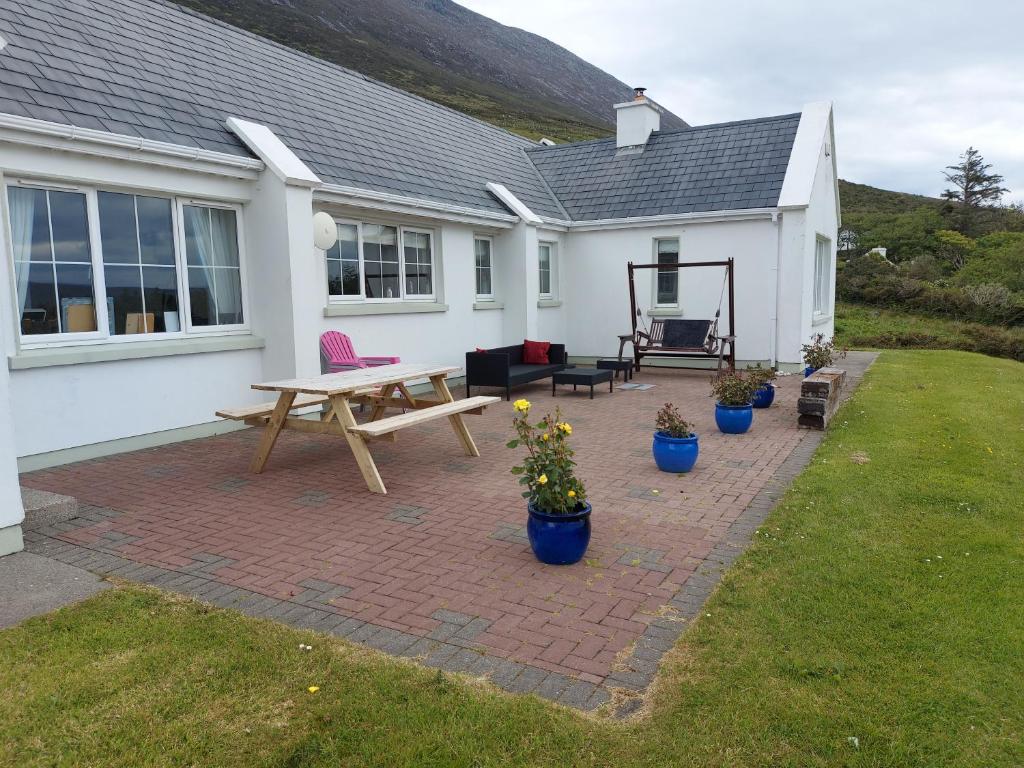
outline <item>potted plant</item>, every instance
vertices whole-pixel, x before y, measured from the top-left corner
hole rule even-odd
[[[775,389],[773,382],[777,375],[774,368],[763,368],[758,362],[755,366],[747,368],[747,374],[757,385],[751,407],[761,409],[770,407],[774,401]]]
[[[690,472],[699,456],[698,435],[692,430],[692,426],[683,419],[677,408],[671,403],[666,403],[658,412],[656,418],[656,430],[653,436],[652,454],[660,471],[676,473]]]
[[[727,371],[712,379],[712,394],[716,399],[715,420],[721,432],[729,434],[743,434],[751,427],[753,419],[752,401],[759,385],[753,378],[737,371]]]
[[[584,487],[574,472],[573,451],[567,442],[572,434],[572,426],[563,420],[557,408],[553,418],[550,414],[532,425],[529,420],[530,403],[522,398],[514,402],[514,424],[518,437],[506,444],[510,448],[526,447],[527,453],[522,463],[513,467],[512,473],[519,476],[519,483],[525,487],[521,495],[527,499],[528,513],[527,533],[534,554],[542,562],[549,564],[570,564],[578,562],[586,552],[591,534],[591,506],[587,501]]]
[[[833,338],[826,338],[822,332],[812,336],[811,343],[802,345],[803,358],[806,366],[804,372],[805,378],[821,368],[831,366],[836,358],[842,358],[846,357],[846,351],[838,349],[835,345]]]

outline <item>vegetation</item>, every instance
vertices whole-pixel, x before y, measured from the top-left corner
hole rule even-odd
[[[656,431],[669,437],[676,438],[687,438],[693,436],[693,426],[684,420],[677,408],[671,403],[665,403],[656,416]]]
[[[0,634],[0,764],[23,767],[69,765],[111,768],[175,765],[242,766],[765,766],[922,766],[1009,768],[1024,763],[1024,657],[1019,653],[1024,632],[1020,484],[1023,444],[1024,365],[957,352],[888,352],[873,366],[857,394],[837,415],[811,466],[799,477],[664,664],[644,718],[625,724],[590,719],[528,697],[514,697],[322,636],[143,589],[121,588]]]
[[[760,378],[740,371],[724,371],[711,379],[711,387],[712,395],[720,405],[735,406],[749,405],[752,401],[756,392],[763,384]]]
[[[519,483],[525,487],[522,494],[537,510],[556,515],[567,515],[577,511],[586,499],[585,487],[575,474],[574,453],[567,442],[573,431],[571,425],[563,420],[557,408],[554,417],[548,414],[535,424],[529,422],[530,403],[523,398],[514,402],[514,425],[518,437],[507,444],[508,448],[526,447],[527,453],[522,464],[514,466],[511,471],[519,477]]]
[[[772,367],[762,367],[760,363],[756,363],[754,366],[748,366],[746,372],[748,377],[751,378],[757,389],[764,388],[773,382],[777,377],[777,371]]]
[[[812,338],[810,343],[802,345],[802,354],[805,365],[817,370],[826,367],[831,366],[837,357],[846,357],[846,352],[837,348],[833,338],[826,338],[824,334],[818,332]]]
[[[845,347],[861,349],[947,349],[967,351],[1024,361],[1024,328],[1010,328],[944,319],[917,313],[840,303],[836,307],[835,333],[837,343]]]

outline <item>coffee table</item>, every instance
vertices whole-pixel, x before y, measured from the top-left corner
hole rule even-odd
[[[590,386],[590,399],[594,398],[594,385],[605,381],[609,382],[609,391],[613,392],[613,371],[608,369],[588,368],[575,368],[555,372],[552,376],[552,396],[555,396],[557,384],[572,384],[575,392],[578,385]]]

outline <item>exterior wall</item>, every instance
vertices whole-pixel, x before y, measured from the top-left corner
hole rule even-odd
[[[535,339],[563,343],[567,338],[570,309],[568,303],[565,299],[571,277],[567,264],[567,245],[570,239],[567,234],[548,229],[538,229],[537,234],[538,246],[541,242],[553,244],[555,253],[554,300],[542,302],[539,299],[539,273],[537,248],[527,252],[525,258],[528,267],[532,272],[532,278],[535,286],[532,301],[538,305],[536,329],[532,336],[528,334],[523,338]]]
[[[823,333],[830,338],[834,333],[834,322],[836,259],[839,219],[836,192],[836,180],[832,157],[833,143],[830,119],[829,129],[820,149],[810,204],[806,212],[808,235],[811,250],[809,275],[810,281],[805,284],[805,293],[811,304],[811,313],[804,318],[805,338],[809,339],[812,334]],[[831,245],[830,272],[829,279],[830,291],[829,310],[818,318],[813,315],[814,273],[814,239],[819,235],[828,238]]]
[[[775,286],[778,242],[776,225],[768,214],[757,220],[704,222],[667,226],[652,226],[572,232],[567,239],[564,292],[567,315],[567,345],[571,356],[594,357],[614,355],[618,348],[617,335],[631,332],[627,263],[654,263],[654,239],[678,237],[682,262],[735,259],[735,288],[737,355],[739,360],[766,361],[773,360],[775,293],[764,286]],[[680,308],[673,312],[658,311],[657,315],[699,319],[713,318],[722,290],[724,270],[710,267],[680,270]],[[654,270],[636,273],[637,304],[644,310],[643,323],[649,323],[654,303]],[[728,318],[728,293],[722,299],[722,331],[726,330]]]

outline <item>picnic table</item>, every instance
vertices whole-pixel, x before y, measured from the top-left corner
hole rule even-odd
[[[463,414],[481,413],[486,406],[499,401],[497,397],[477,396],[455,401],[446,383],[447,374],[459,370],[456,366],[405,363],[368,368],[252,385],[252,389],[278,393],[277,402],[216,411],[218,416],[263,427],[263,434],[249,468],[254,473],[262,472],[281,431],[287,429],[309,433],[339,435],[346,439],[369,490],[383,495],[387,492],[367,445],[373,439],[393,439],[399,430],[435,419],[447,417],[467,456],[479,457],[479,452],[462,418]],[[410,382],[429,378],[435,397],[413,396],[408,387]],[[326,406],[318,420],[292,415],[293,410],[316,405]],[[352,413],[352,405],[368,405],[372,408],[368,422],[359,424]],[[388,408],[399,408],[407,411],[396,415],[383,417]]]

